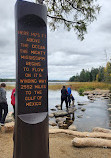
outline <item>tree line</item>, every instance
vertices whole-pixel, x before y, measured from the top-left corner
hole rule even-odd
[[[111,62],[107,62],[106,67],[101,67],[101,66],[98,68],[92,68],[90,71],[88,70],[81,69],[83,70],[79,73],[81,74],[76,74],[76,75],[71,77],[69,80],[71,82],[91,82],[95,81],[102,82],[106,82],[110,83],[111,81]]]
[[[15,79],[7,79],[9,78],[6,79],[0,78],[0,82],[15,82],[17,80]]]

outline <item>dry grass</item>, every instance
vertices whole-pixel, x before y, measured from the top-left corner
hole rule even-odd
[[[100,82],[67,82],[64,84],[66,87],[66,88],[70,85],[72,85],[72,89],[75,90],[80,90],[78,89],[83,88],[85,90],[93,90],[98,88],[99,89],[111,89],[111,84]],[[53,85],[49,85],[48,88],[48,89],[53,90],[58,90],[59,89],[60,90],[63,86],[64,85],[60,83],[56,84],[56,81]],[[8,90],[12,90],[15,86],[9,85],[7,85],[6,89]]]
[[[66,88],[70,85],[72,85],[72,89],[75,90],[80,90],[78,89],[83,88],[85,90],[93,90],[98,88],[99,89],[109,89],[111,86],[111,84],[100,82],[67,82],[64,84],[66,87]],[[54,90],[61,89],[63,85],[61,84],[56,84],[58,85],[54,84],[56,85],[49,85],[49,87],[48,88],[52,90]]]
[[[15,86],[9,85],[7,85],[6,88],[6,90],[13,90],[11,89],[15,88]]]

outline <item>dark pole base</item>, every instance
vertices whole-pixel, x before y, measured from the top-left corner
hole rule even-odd
[[[49,158],[49,144],[48,125],[47,127],[48,121],[48,116],[43,120],[45,121],[35,124],[29,124],[24,122],[19,118],[18,117],[17,124],[17,128],[15,139],[16,139],[15,142],[16,143],[15,148],[15,154],[14,158]]]

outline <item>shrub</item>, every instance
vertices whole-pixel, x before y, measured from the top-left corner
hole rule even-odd
[[[79,95],[83,95],[84,89],[85,88],[79,88],[78,91]]]

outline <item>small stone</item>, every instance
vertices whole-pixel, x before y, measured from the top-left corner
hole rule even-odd
[[[104,97],[104,99],[109,99],[109,97]]]
[[[68,110],[68,114],[72,114],[78,109],[74,108],[69,108]]]
[[[14,124],[16,123],[12,122],[9,122],[11,123],[5,123],[5,125],[1,127],[1,132],[3,133],[12,132],[14,128]]]
[[[61,105],[56,105],[55,108],[56,106],[57,110],[61,110]]]
[[[67,128],[70,130],[77,131],[77,129],[75,125],[71,125]]]
[[[87,99],[93,98],[95,96],[91,95],[86,96],[89,98]]]
[[[49,124],[49,125],[53,126],[57,126],[58,125],[54,122],[50,121]]]
[[[56,109],[52,109],[54,108],[50,109],[52,111],[56,111]]]
[[[108,106],[111,106],[111,104],[108,104]]]
[[[66,119],[66,120],[70,120],[71,118],[67,116]]]
[[[83,115],[79,115],[76,117],[81,118],[82,118]]]
[[[78,102],[78,106],[79,105],[81,106],[86,105],[86,103]]]
[[[83,111],[87,110],[85,108],[81,108],[81,111],[85,112]]]
[[[65,122],[62,121],[58,122],[58,126],[62,126],[64,123]]]
[[[54,116],[54,114],[52,113],[48,115],[50,116],[48,117],[53,118]]]
[[[109,111],[111,111],[111,108],[106,109]]]
[[[89,98],[91,101],[95,101],[95,99],[93,98]]]
[[[57,110],[61,110],[61,107],[58,107]]]
[[[73,122],[73,120],[68,120],[68,124],[72,124]]]
[[[67,119],[65,118],[57,117],[56,119],[56,123],[63,122]]]
[[[101,96],[96,96],[96,98],[101,98]]]
[[[62,111],[55,112],[54,115],[56,117],[68,116],[67,115],[68,113],[64,111],[60,110]]]
[[[58,125],[60,129],[67,129],[68,127],[68,125],[63,123],[64,122],[59,122]]]
[[[57,108],[61,106],[59,105],[54,106]]]
[[[90,91],[84,91],[83,94],[85,95],[89,95],[90,93]]]
[[[63,124],[62,128],[63,126],[63,129],[68,129],[68,125],[67,124]]]

